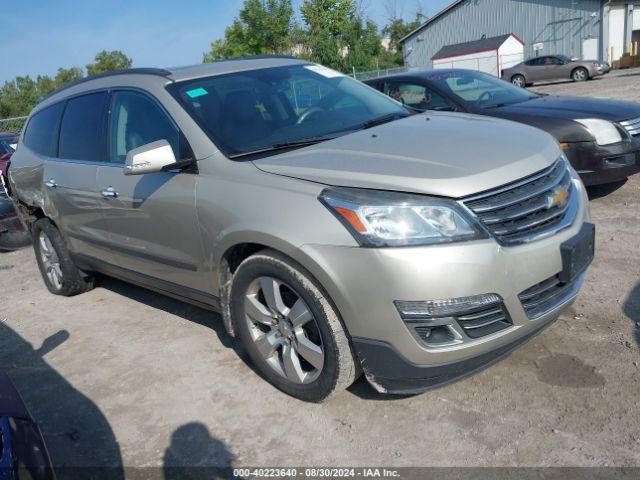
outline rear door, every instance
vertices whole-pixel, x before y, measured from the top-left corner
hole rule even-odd
[[[157,101],[145,92],[134,90],[114,90],[111,97],[108,142],[109,164],[97,167],[97,187],[100,194],[99,201],[108,233],[108,240],[111,250],[104,260],[119,267],[176,285],[201,291],[210,289],[210,275],[205,271],[200,231],[195,206],[197,172],[171,171],[128,176],[122,172],[128,151],[158,140],[167,140],[171,145],[177,159],[183,159],[190,154],[181,133],[169,115]]]
[[[57,140],[57,154],[47,158],[44,163],[43,179],[45,194],[48,198],[48,213],[66,238],[70,248],[74,252],[99,257],[104,251],[104,226],[96,191],[96,177],[97,165],[105,161],[105,140],[106,112],[108,93],[103,91],[86,94],[70,98],[64,103],[59,104],[62,114]]]

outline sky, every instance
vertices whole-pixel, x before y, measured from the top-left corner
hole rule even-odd
[[[36,76],[40,74],[54,75],[59,67],[86,67],[100,50],[121,50],[132,58],[135,67],[167,67],[201,63],[203,52],[208,51],[211,41],[223,37],[225,27],[231,23],[243,4],[242,0],[22,0],[8,4],[10,0],[0,0],[0,5],[7,3],[2,10],[2,34],[0,38],[0,84],[21,75]],[[398,14],[408,18],[413,17],[419,3],[426,15],[433,15],[452,0],[363,0],[368,16],[382,26],[386,22],[388,5],[395,2]],[[295,9],[303,0],[294,0]]]

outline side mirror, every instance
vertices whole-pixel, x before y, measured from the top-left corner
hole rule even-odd
[[[127,153],[124,169],[124,175],[138,175],[163,171],[168,167],[177,163],[173,149],[167,140],[159,140],[144,145],[132,150]]]

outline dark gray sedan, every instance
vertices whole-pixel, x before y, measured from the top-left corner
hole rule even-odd
[[[527,124],[545,130],[558,140],[571,163],[578,172],[586,185],[601,184],[620,181],[640,171],[640,105],[634,103],[581,97],[556,96],[537,94],[510,84],[487,74],[469,70],[443,69],[420,72],[411,72],[372,79],[365,82],[400,102],[414,111],[425,111],[429,110],[463,112],[501,118]]]
[[[536,82],[566,79],[570,79],[577,82],[588,80],[597,76],[609,73],[610,67],[608,63],[595,60],[579,60],[570,58],[563,55],[553,55],[533,58],[507,69],[502,71],[502,79],[510,82],[519,87],[524,87]]]

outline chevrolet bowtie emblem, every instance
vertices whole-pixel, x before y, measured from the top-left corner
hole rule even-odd
[[[547,204],[546,206],[548,210],[554,207],[561,207],[565,206],[567,202],[569,197],[569,193],[568,189],[564,188],[555,188],[547,197]]]

